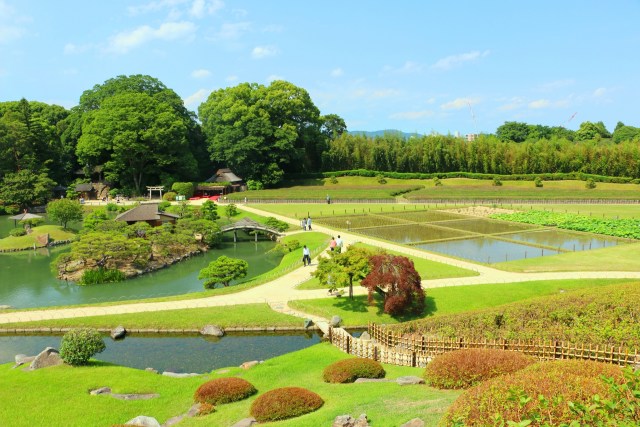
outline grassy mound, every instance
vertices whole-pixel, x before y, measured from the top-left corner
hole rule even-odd
[[[588,406],[592,401],[593,396],[598,395],[601,399],[616,398],[612,393],[611,387],[599,377],[604,375],[619,384],[624,381],[621,367],[613,365],[588,361],[566,361],[543,362],[537,363],[515,373],[501,376],[482,383],[465,391],[448,410],[442,420],[440,425],[461,425],[455,423],[462,421],[466,425],[502,425],[508,421],[521,422],[536,419],[535,425],[560,425],[581,418],[568,402],[573,402],[573,406],[580,405]],[[618,425],[616,424],[592,424],[588,422],[580,425]]]
[[[517,371],[536,362],[534,358],[518,352],[490,349],[464,349],[443,354],[436,357],[425,369],[425,379],[428,384],[436,388],[453,389],[468,388],[488,379],[501,375]]]
[[[280,420],[300,416],[314,411],[320,408],[324,403],[323,399],[317,394],[309,390],[298,387],[285,387],[272,390],[258,397],[251,406],[250,413],[258,422],[264,422]]]
[[[336,362],[326,367],[323,373],[324,382],[335,383],[352,383],[358,378],[383,378],[386,374],[384,369],[381,364],[373,360],[362,358],[355,358],[351,359],[347,359]]]
[[[196,391],[193,398],[197,402],[211,404],[211,405],[228,403],[242,400],[256,393],[256,388],[249,382],[241,378],[233,377],[227,377],[211,380],[201,385]]]
[[[640,347],[640,324],[637,320],[640,316],[640,282],[576,290],[552,296],[532,299],[522,302],[507,304],[499,307],[471,312],[432,317],[389,327],[398,332],[455,337],[498,339],[562,340],[587,344],[606,345],[623,345],[631,347]]]

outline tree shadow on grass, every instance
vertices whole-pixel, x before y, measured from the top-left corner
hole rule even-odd
[[[399,322],[404,322],[421,319],[427,317],[432,316],[437,310],[435,299],[433,297],[425,296],[425,305],[424,309],[422,313],[417,314],[410,312],[405,313],[395,316],[390,316],[395,320]],[[384,307],[383,298],[376,294],[374,298],[378,309],[377,313],[379,316],[384,315]]]
[[[346,311],[356,312],[360,312],[364,313],[368,311],[368,303],[366,297],[357,296],[352,299],[342,296],[344,297],[337,298],[337,302],[333,304],[336,307]]]

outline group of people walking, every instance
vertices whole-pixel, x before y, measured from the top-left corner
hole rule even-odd
[[[341,253],[343,245],[343,241],[338,234],[337,239],[332,236],[331,241],[329,245],[330,251],[334,252]],[[306,266],[311,264],[310,250],[305,244],[303,247],[303,265]]]
[[[308,218],[302,218],[300,223],[301,227],[304,231],[312,231],[312,221],[310,217],[306,217]]]

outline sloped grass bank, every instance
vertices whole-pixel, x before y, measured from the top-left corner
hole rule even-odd
[[[61,226],[55,225],[44,225],[32,228],[32,232],[30,234],[18,237],[10,236],[0,239],[0,251],[31,249],[35,244],[37,248],[41,246],[36,242],[36,236],[47,234],[49,234],[51,241],[63,241],[75,239],[77,235],[76,231],[69,229],[65,229]]]

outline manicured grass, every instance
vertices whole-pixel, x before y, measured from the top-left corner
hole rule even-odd
[[[32,248],[36,242],[36,236],[45,234],[49,234],[51,240],[65,240],[74,239],[78,233],[74,230],[70,229],[63,229],[62,226],[54,225],[44,225],[32,228],[32,232],[28,235],[16,237],[10,236],[0,239],[0,249],[3,250]]]
[[[140,414],[155,417],[161,424],[173,416],[185,413],[193,403],[193,394],[199,385],[210,379],[229,376],[242,377],[254,385],[259,393],[245,400],[216,406],[216,412],[203,417],[187,418],[180,422],[180,426],[230,426],[249,415],[249,409],[253,400],[266,391],[287,386],[303,387],[319,394],[326,403],[312,414],[268,425],[287,427],[292,426],[321,427],[330,426],[337,415],[348,414],[356,417],[365,412],[373,425],[386,426],[399,425],[413,418],[420,417],[429,426],[435,426],[447,407],[459,396],[459,391],[441,391],[422,385],[401,387],[394,382],[354,384],[327,384],[322,379],[322,370],[331,363],[350,357],[326,342],[308,348],[271,359],[248,370],[237,368],[220,369],[210,374],[192,378],[171,378],[143,371],[96,362],[86,367],[59,366],[30,372],[19,369],[11,369],[12,364],[0,365],[0,399],[3,403],[0,413],[0,425],[16,427],[34,426],[34,419],[43,420],[51,427],[77,425],[105,426],[123,423]],[[107,395],[91,396],[87,391],[103,386],[111,387],[114,393],[158,393],[160,397],[148,400],[119,400]],[[384,365],[388,379],[409,375],[420,376],[424,369]]]
[[[381,311],[381,299],[376,296],[376,302],[374,306],[368,305],[366,296],[356,296],[353,300],[343,297],[337,298],[290,301],[289,306],[296,310],[330,319],[334,315],[339,315],[347,326],[362,326],[372,322],[382,324],[393,324],[435,315],[455,313],[496,306],[512,302],[540,296],[557,294],[561,290],[568,290],[628,282],[628,279],[576,279],[570,280],[536,281],[516,283],[507,283],[461,286],[426,289],[426,311],[420,316],[404,316],[396,318],[389,316]]]
[[[212,322],[224,328],[235,327],[267,327],[274,326],[299,327],[303,326],[303,322],[300,318],[276,312],[266,304],[246,304],[241,305],[173,310],[122,314],[117,315],[91,316],[65,319],[45,320],[7,324],[0,324],[0,328],[38,328],[43,327],[58,328],[81,327],[106,328],[111,329],[121,324],[129,329],[199,329],[203,326]],[[92,310],[88,309],[87,314]]]
[[[525,259],[494,264],[490,266],[503,270],[521,272],[590,271],[640,271],[640,243],[631,243],[605,248],[561,254],[557,255]]]

